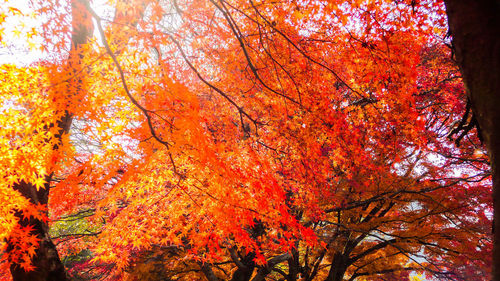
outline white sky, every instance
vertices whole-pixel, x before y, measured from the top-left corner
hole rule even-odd
[[[0,27],[0,34],[2,34],[0,48],[0,64],[9,63],[21,65],[26,65],[42,57],[42,52],[33,48],[30,50],[25,33],[33,28],[37,29],[40,23],[37,21],[32,9],[28,6],[28,0],[18,0],[14,1],[9,1],[0,5],[0,14],[7,14],[5,21]],[[41,44],[40,39],[32,39],[34,46]],[[22,31],[18,34],[14,33],[17,29]],[[15,9],[17,9],[22,15],[18,13]]]
[[[43,43],[43,38],[37,37],[27,38],[26,33],[32,30],[39,30],[41,26],[40,16],[35,15],[33,10],[29,4],[30,0],[0,0],[0,16],[6,13],[5,21],[0,26],[0,64],[5,64],[28,65],[49,55],[38,50]],[[106,18],[113,12],[111,8],[105,4],[108,0],[96,0],[92,2],[92,8],[100,15]],[[100,37],[96,28],[93,36]]]

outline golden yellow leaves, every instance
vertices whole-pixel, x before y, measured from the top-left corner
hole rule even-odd
[[[29,1],[20,0],[22,1],[4,1],[0,6],[0,47],[3,51],[0,60],[1,63],[9,62],[19,64],[28,64],[35,60],[40,56],[41,42],[38,31],[40,24],[37,20],[37,13],[30,5]],[[24,56],[20,55],[19,52],[23,52]]]
[[[30,206],[29,201],[18,192],[13,190],[11,187],[2,182],[0,185],[0,199],[2,203],[0,207],[0,238],[2,241],[7,238],[9,234],[13,231],[16,226],[18,220],[14,214],[15,210],[21,210],[26,209]]]
[[[360,254],[385,241],[372,232],[381,231],[386,236],[420,235],[424,239],[429,228],[405,224],[400,217],[417,219],[430,209],[410,210],[409,205],[422,199],[414,194],[431,185],[412,180],[409,173],[403,176],[399,172],[412,166],[403,160],[408,152],[426,146],[422,130],[426,115],[418,115],[412,98],[418,89],[416,68],[422,46],[426,44],[400,31],[382,30],[390,21],[387,10],[371,1],[331,2],[324,7],[320,4],[257,2],[257,7],[232,1],[235,6],[219,12],[233,14],[235,21],[226,21],[208,1],[194,4],[175,27],[163,27],[164,11],[157,0],[145,16],[149,21],[135,26],[148,2],[118,1],[116,22],[109,24],[106,34],[123,73],[123,78],[118,74],[117,65],[99,45],[93,42],[65,65],[42,65],[28,69],[2,65],[0,93],[3,99],[1,125],[5,130],[0,133],[0,174],[6,175],[1,197],[13,198],[1,212],[9,220],[1,225],[12,233],[13,211],[28,204],[12,194],[11,185],[23,181],[31,182],[37,190],[49,184],[46,176],[54,172],[60,182],[51,192],[52,209],[55,216],[87,208],[96,211],[86,220],[101,232],[85,241],[96,256],[95,261],[112,264],[119,270],[129,267],[140,254],[170,246],[187,251],[182,257],[194,261],[215,261],[228,253],[223,249],[231,247],[255,254],[260,264],[275,253],[297,249],[296,242],[322,251],[329,244],[331,254],[357,237],[360,245],[353,245],[353,254]],[[411,254],[420,250],[411,240],[375,251],[358,261],[374,272],[378,268],[401,269],[409,261],[398,250]],[[60,132],[54,122],[65,116],[67,110],[74,118],[72,136],[55,137]],[[59,22],[57,34],[70,35],[70,27]],[[258,225],[265,229],[264,234],[252,236],[252,229]],[[88,15],[75,13],[88,23],[75,28],[90,28]],[[63,22],[62,12],[51,7],[55,18]],[[24,215],[35,217],[35,209],[28,209]],[[168,38],[175,38],[181,42],[177,46]],[[438,219],[433,219],[437,227],[444,224]],[[30,255],[33,248],[24,245]],[[130,88],[125,93],[123,82]],[[410,10],[405,9],[404,21]]]
[[[53,118],[59,114],[57,108],[53,108],[47,93],[50,90],[46,87],[49,82],[45,72],[46,68],[42,67],[27,69],[17,68],[10,65],[2,65],[0,71],[0,80],[5,82],[1,83],[0,90],[2,116],[0,120],[0,153],[0,169],[7,177],[10,185],[21,181],[33,183],[37,188],[41,188],[45,183],[45,177],[50,173],[53,147],[59,142],[55,137],[58,131]]]

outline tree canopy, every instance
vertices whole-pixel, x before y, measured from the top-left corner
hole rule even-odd
[[[11,38],[24,42],[23,46],[44,55],[34,62],[0,64],[0,178],[0,280],[256,280],[416,280],[420,277],[448,280],[486,280],[491,272],[492,218],[490,162],[477,131],[477,123],[450,45],[444,5],[441,1],[315,1],[197,0],[31,1],[29,12],[5,0],[1,1],[0,34],[5,51],[16,47]],[[35,27],[12,26],[12,21],[26,22],[35,17]]]

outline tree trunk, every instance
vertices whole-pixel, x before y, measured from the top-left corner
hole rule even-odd
[[[454,51],[464,79],[472,105],[473,111],[477,120],[490,157],[493,182],[493,203],[494,209],[493,225],[494,232],[493,267],[493,280],[500,280],[500,143],[500,45],[500,30],[499,26],[500,4],[498,0],[473,0],[461,1],[445,0],[449,27],[452,36]]]
[[[299,256],[300,254],[298,250],[298,245],[296,245],[296,248],[292,249],[291,252],[292,256],[288,259],[288,263],[289,271],[287,280],[290,281],[296,281],[298,280],[298,276],[301,270],[300,265],[300,260]]]
[[[33,234],[35,234],[39,240],[39,246],[32,260],[32,264],[37,268],[33,271],[27,272],[16,263],[12,263],[10,267],[13,280],[28,280],[32,281],[57,280],[67,280],[66,274],[63,266],[59,258],[57,251],[48,234],[48,225],[44,222],[37,219],[24,219],[20,211],[17,215],[19,218],[19,225],[23,227],[30,226],[33,228]],[[34,185],[24,182],[20,182],[13,187],[30,200],[32,203],[47,204],[49,185],[48,183],[38,191]],[[51,178],[46,178],[47,182],[49,182]]]
[[[35,268],[33,271],[27,272],[18,264],[13,262],[10,267],[12,277],[14,281],[63,281],[68,280],[64,267],[60,259],[55,246],[51,240],[48,232],[49,228],[47,223],[38,219],[32,218],[24,218],[22,212],[18,212],[19,224],[22,227],[31,226],[33,229],[32,234],[37,236],[39,240],[39,246],[32,259],[32,263]],[[78,52],[79,47],[87,42],[88,38],[92,35],[92,23],[91,18],[86,8],[87,0],[71,0],[72,12],[72,42],[69,58],[71,71],[76,74],[80,67],[79,59],[81,56]],[[18,191],[32,203],[37,204],[43,204],[47,207],[52,176],[51,174],[45,178],[46,183],[43,188],[37,189],[33,184],[24,182],[15,183],[13,188]],[[63,134],[68,133],[72,120],[72,114],[66,109],[64,116],[61,120],[54,120],[54,126],[58,126],[59,131],[56,137],[59,142]],[[66,98],[70,99],[75,97],[79,93],[74,93],[68,92]],[[8,241],[8,251],[16,248]],[[81,80],[75,79],[74,83],[81,84]],[[58,149],[57,144],[53,149]]]
[[[341,253],[335,253],[330,269],[329,273],[325,281],[342,281],[344,278],[345,271],[347,270],[347,257],[346,257]]]
[[[254,263],[255,254],[251,252],[240,259],[240,263],[238,266],[231,279],[231,281],[249,281],[251,278],[253,274],[254,270],[256,266],[255,261]]]

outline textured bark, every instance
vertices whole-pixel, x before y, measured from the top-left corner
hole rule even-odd
[[[219,281],[219,279],[215,274],[212,269],[210,265],[206,263],[204,263],[199,266],[201,266],[201,270],[204,274],[206,278],[210,281]]]
[[[254,261],[255,255],[254,253],[250,253],[240,258],[239,257],[239,262],[237,264],[238,266],[231,279],[231,281],[249,281],[251,278],[255,269],[256,265]]]
[[[344,254],[340,253],[336,253],[333,258],[329,273],[325,281],[340,281],[344,280],[344,276],[347,269],[348,259]]]
[[[448,17],[449,28],[451,32],[456,59],[461,69],[463,76],[472,104],[473,111],[477,120],[490,157],[493,181],[494,228],[493,273],[493,280],[500,280],[500,92],[500,30],[499,26],[500,4],[498,0],[473,0],[461,1],[445,0]]]
[[[60,259],[56,248],[49,235],[49,228],[47,223],[33,218],[24,218],[21,212],[18,212],[19,224],[23,227],[29,226],[33,227],[33,234],[39,238],[39,247],[36,251],[31,263],[36,267],[33,271],[27,272],[18,264],[12,263],[10,267],[12,277],[14,281],[62,281],[69,280],[67,276],[63,265]],[[87,0],[72,0],[72,44],[70,54],[68,58],[70,62],[70,66],[75,73],[80,70],[79,56],[77,51],[81,45],[86,43],[88,39],[92,34],[92,24],[90,16],[86,9]],[[46,183],[44,187],[37,190],[33,184],[22,182],[16,184],[12,187],[18,191],[25,197],[35,204],[43,204],[47,206],[52,175],[50,175],[45,178]],[[61,120],[54,121],[54,126],[59,127],[59,132],[55,137],[60,141],[63,134],[67,134],[71,125],[72,120],[72,116],[70,112],[66,110],[64,116]],[[74,92],[68,92],[67,98],[70,99],[79,94]],[[12,246],[8,240],[9,245],[7,251],[12,250]],[[80,84],[81,80],[75,79],[74,83]],[[54,149],[58,148],[57,144]]]
[[[297,251],[298,247],[297,245],[296,248],[292,249],[290,258],[287,259],[288,261],[289,272],[287,278],[288,281],[297,281],[298,279],[299,274],[301,271],[300,258],[300,254],[298,250]]]
[[[48,234],[48,224],[37,219],[23,219],[22,213],[17,215],[20,219],[19,223],[22,227],[31,226],[33,227],[33,232],[40,239],[39,246],[32,261],[33,265],[37,268],[34,271],[26,272],[17,264],[13,263],[10,268],[13,280],[28,280],[32,281],[53,280],[67,280],[66,274],[63,266],[59,258],[57,251]],[[37,191],[34,185],[22,182],[15,185],[14,188],[20,192],[24,196],[31,199],[29,200],[34,203],[47,204],[49,187],[47,183],[44,188]],[[50,177],[45,180],[50,181]]]

